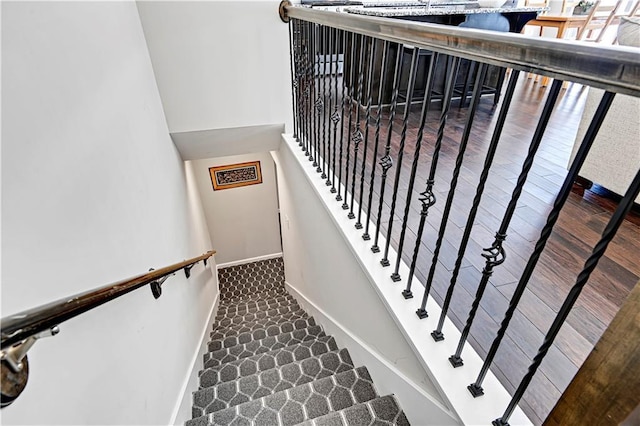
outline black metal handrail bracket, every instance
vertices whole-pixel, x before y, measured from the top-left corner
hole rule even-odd
[[[12,403],[25,388],[28,377],[28,365],[27,352],[38,338],[57,335],[61,323],[146,285],[150,284],[153,296],[157,299],[161,294],[161,285],[170,276],[180,270],[184,270],[188,279],[191,269],[197,263],[201,261],[206,265],[208,259],[216,253],[212,250],[200,256],[196,257],[155,270],[113,283],[82,293],[68,297],[0,319],[1,341],[1,350],[0,354],[2,386],[1,399],[1,406],[4,407]]]
[[[494,270],[506,261],[509,248],[508,231],[513,228],[512,219],[562,93],[564,81],[604,89],[600,102],[588,125],[555,200],[516,287],[490,349],[483,358],[477,377],[467,388],[475,399],[485,394],[483,384],[507,330],[581,168],[615,97],[619,94],[640,98],[640,55],[637,47],[605,46],[518,34],[361,15],[359,9],[340,13],[296,6],[285,0],[280,5],[281,19],[289,24],[294,130],[294,137],[321,177],[351,220],[358,218],[354,229],[364,229],[363,240],[372,241],[371,252],[382,254],[381,268],[392,266],[390,244],[395,243],[396,257],[391,283],[406,280],[402,296],[408,301],[414,297],[410,287],[417,271],[425,277],[423,297],[416,313],[421,320],[427,318],[427,302],[434,297],[432,286],[444,256],[440,253],[453,211],[469,211],[461,238],[456,235],[451,241],[458,241],[457,254],[443,299],[437,325],[431,334],[434,342],[445,342],[444,325],[455,297],[464,259],[485,262],[461,335],[449,335],[458,342],[449,360],[452,368],[464,368],[463,352],[482,299]],[[491,206],[496,218],[502,217],[494,236],[480,253],[470,253],[470,240],[497,150],[504,140],[503,131],[513,112],[512,98],[525,71],[554,78],[539,111],[531,115],[528,125],[531,137],[506,208]],[[512,377],[520,382],[502,416],[492,421],[495,426],[506,426],[589,277],[640,191],[640,175],[638,171],[562,306],[524,377]],[[482,124],[491,131],[491,138],[476,135],[474,127],[479,119],[492,120],[492,113],[479,108],[481,95],[494,93],[493,105],[499,111],[491,125]],[[435,242],[422,239],[430,206],[437,204],[441,221],[429,224],[437,231]],[[471,206],[459,201],[468,195],[457,190],[458,177],[477,182]],[[488,146],[472,154],[476,162],[484,156],[482,171],[465,169],[469,146]],[[419,223],[412,247],[404,247],[408,222]],[[448,192],[436,200],[435,186],[451,173]],[[448,124],[452,102],[459,99],[455,131]],[[449,153],[444,173],[439,159],[443,142],[455,156]],[[474,423],[479,418],[466,401],[461,411]],[[431,247],[431,263],[420,261],[419,251],[425,246]],[[398,273],[402,259],[412,259],[406,279]],[[402,166],[403,156],[413,156],[410,175]],[[405,205],[401,221],[395,211],[398,200]],[[420,204],[411,209],[412,196],[417,195]],[[421,124],[408,133],[407,123]],[[394,223],[400,227],[398,239],[394,234]],[[510,68],[506,90],[501,88]],[[414,194],[414,184],[425,191]],[[332,134],[325,131],[326,125],[333,126]],[[395,118],[402,107],[403,119]],[[395,178],[387,183],[388,172]],[[361,224],[361,212],[367,215]],[[371,176],[364,186],[365,175]],[[415,83],[420,76],[420,89]]]

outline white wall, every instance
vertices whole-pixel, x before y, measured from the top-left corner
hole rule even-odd
[[[138,6],[169,128],[172,133],[188,131],[286,123],[291,132],[291,102],[288,27],[280,19],[278,13],[279,0],[262,1],[212,1],[192,2],[176,1],[160,2],[140,1]]]
[[[181,160],[169,136],[136,6],[133,2],[2,2],[2,312],[4,316],[200,254],[211,247],[192,171]],[[206,270],[201,263],[195,266],[189,281],[180,272],[163,284],[163,296],[156,301],[145,287],[62,324],[60,335],[38,342],[29,353],[31,376],[24,393],[13,405],[2,410],[2,424],[169,424],[178,405],[217,292],[213,263]]]
[[[205,213],[212,244],[218,252],[216,258],[218,263],[233,262],[281,252],[276,180],[273,160],[269,153],[256,153],[192,161],[193,166]],[[260,160],[263,183],[247,186],[214,191],[209,172],[209,167],[241,163]]]

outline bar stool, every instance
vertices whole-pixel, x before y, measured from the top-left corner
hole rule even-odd
[[[578,34],[577,39],[584,41],[601,42],[604,35],[607,29],[614,19],[618,9],[622,3],[622,0],[618,0],[615,4],[605,4],[599,1],[594,4],[591,9],[586,23]],[[595,30],[599,30],[597,37],[592,37]]]

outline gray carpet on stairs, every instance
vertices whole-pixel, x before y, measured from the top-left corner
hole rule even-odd
[[[192,419],[186,422],[186,426],[223,425],[253,425],[278,426],[301,424],[308,426],[410,425],[393,395],[379,396],[366,367],[354,365],[347,350],[339,348],[332,336],[326,336],[321,326],[301,308],[284,287],[284,269],[282,257],[225,268],[219,270],[220,304],[206,353],[203,358],[204,369],[199,376],[200,388],[193,393]]]

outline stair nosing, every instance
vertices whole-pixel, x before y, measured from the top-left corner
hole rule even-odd
[[[293,315],[295,316],[304,317],[308,317],[308,315],[304,309],[301,308],[276,315],[260,318],[257,320],[245,321],[238,323],[231,323],[233,324],[217,327],[213,327],[212,332],[211,330],[208,337],[213,338],[212,335],[217,332],[229,331],[246,326],[246,323],[256,323],[263,320],[267,320],[267,321],[281,318],[287,315],[296,314],[300,313],[300,315]]]
[[[215,359],[213,354],[215,354],[221,351],[225,350],[227,354],[231,354],[231,350],[235,348],[248,345],[253,343],[258,345],[265,340],[274,338],[278,341],[278,337],[284,335],[303,331],[304,330],[314,329],[318,330],[319,328],[318,334],[308,334],[314,336],[320,336],[324,335],[324,329],[319,325],[314,325],[306,328],[295,330],[291,332],[283,333],[273,336],[269,336],[259,340],[254,340],[240,345],[236,345],[218,350],[210,352],[206,352],[203,356],[203,364],[206,365],[209,360]],[[285,346],[290,346],[284,343],[280,342],[284,345],[279,348],[274,349],[279,349]],[[254,353],[246,357],[254,355],[258,353]],[[236,359],[247,358],[245,357],[241,357]],[[306,339],[309,340],[314,340],[312,339]]]
[[[226,336],[220,339],[211,340],[207,345],[207,350],[210,344],[221,341],[223,346],[219,349],[229,348],[241,344],[245,344],[255,340],[262,340],[253,338],[254,333],[264,332],[266,334],[263,338],[275,336],[318,325],[313,317],[307,317],[303,318],[290,319],[281,323],[274,324],[264,327],[253,329],[237,334]],[[295,323],[300,321],[304,321],[307,325],[306,327],[296,328],[290,331],[285,331],[279,330],[280,332],[276,334],[268,334],[269,330],[273,330],[274,326],[280,328],[287,324],[292,324],[295,328]],[[236,343],[235,345],[225,346],[225,342],[229,339],[234,338],[238,341],[247,334],[252,335],[249,341],[242,343]],[[209,350],[206,352],[215,352],[210,350]]]
[[[271,368],[263,370],[260,370],[255,373],[251,375],[246,376],[242,376],[234,380],[237,380],[255,375],[258,375],[264,372],[271,370],[277,370],[281,369],[286,366],[292,364],[299,364],[308,359],[316,357],[320,357],[327,354],[331,353],[340,354],[340,352],[345,351],[350,358],[350,354],[346,348],[342,348],[338,347],[339,348],[317,355],[313,355],[310,357],[299,360],[295,360],[289,363],[284,364]],[[192,391],[192,395],[203,390],[218,386],[218,384],[223,383],[228,383],[226,382],[220,382],[214,385],[205,387],[201,387],[194,391]],[[352,364],[353,368],[356,368],[355,365]]]
[[[291,345],[287,346],[283,348],[275,349],[271,351],[254,355],[255,356],[266,354],[272,355],[275,352],[279,351],[283,349],[289,349],[300,346],[313,345],[313,342],[320,341],[326,342],[328,345],[333,339],[333,343],[336,347],[336,349],[339,349],[336,342],[334,337],[329,335],[319,336],[315,339],[309,340]],[[214,370],[221,369],[227,364],[229,364],[241,361],[247,358],[242,358],[229,363],[221,364],[212,367],[204,368],[198,372],[198,378],[200,378],[206,371],[210,370]]]
[[[290,392],[297,391],[304,387],[311,387],[318,382],[330,379],[333,383],[333,389],[343,386],[338,383],[336,376],[345,375],[350,371],[356,371],[356,375],[360,375],[359,371],[364,371],[368,377],[374,396],[364,401],[356,401],[350,405],[339,410],[335,410],[329,401],[329,413],[342,410],[355,405],[376,399],[380,396],[374,383],[366,367],[360,366],[351,370],[329,376],[307,383],[281,391],[259,398],[217,411],[193,418],[185,423],[185,426],[189,426],[190,422],[194,423],[199,419],[205,417],[208,424],[213,424],[213,418],[216,414],[226,410],[234,410],[237,417],[242,407],[257,401],[263,401],[261,406],[265,407],[264,402],[266,398],[275,398],[275,396],[285,393],[287,401],[294,399]],[[355,396],[349,391],[352,400],[355,400]],[[314,420],[312,418],[308,418],[302,421]],[[255,420],[249,420],[253,425]],[[304,409],[305,415],[308,415]],[[280,414],[280,410],[278,410],[278,415]],[[313,388],[314,392],[317,390]],[[323,415],[315,417],[322,417]]]
[[[267,396],[284,390],[314,382],[321,379],[345,372],[349,370],[353,370],[357,368],[354,364],[348,351],[345,347],[334,350],[271,368],[259,371],[251,375],[243,376],[231,381],[223,382],[218,383],[212,386],[201,388],[196,391],[192,392],[192,409],[198,409],[205,410],[219,398],[218,389],[223,385],[228,385],[234,383],[236,393],[231,399],[235,398],[239,394],[249,397],[252,397],[246,393],[242,392],[238,386],[238,382],[243,381],[248,381],[253,378],[259,384],[253,391],[254,393],[265,386],[262,381],[264,378],[274,374],[278,375],[277,383],[271,383],[272,389],[264,388],[272,393],[262,396]],[[313,377],[303,371],[303,364],[308,362],[312,359],[317,359],[320,366]],[[288,378],[284,377],[283,370],[292,368],[294,364],[301,373],[293,382]],[[212,393],[215,395],[207,402],[205,407],[200,406],[196,407],[196,400],[201,394],[204,399],[207,393]],[[331,354],[335,356],[339,359],[338,364],[328,368],[322,362]],[[302,383],[298,383],[303,377],[309,380]],[[290,386],[283,389],[281,388],[288,385]],[[221,409],[230,408],[230,407],[219,408]],[[280,388],[278,391],[273,390]],[[255,399],[250,399],[248,402]]]

